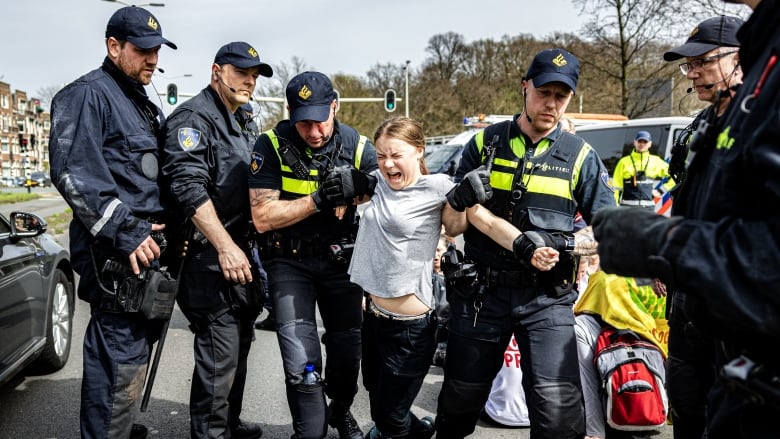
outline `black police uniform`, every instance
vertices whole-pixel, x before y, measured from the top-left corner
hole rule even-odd
[[[666,366],[667,387],[671,413],[674,420],[673,429],[676,435],[682,437],[701,437],[704,431],[706,396],[716,377],[716,370],[714,365],[715,343],[710,334],[696,327],[691,317],[704,311],[699,299],[671,288],[667,298],[666,313],[669,325],[668,355]],[[675,202],[672,208],[672,215],[679,215],[685,204],[678,200],[678,195],[685,182],[685,164],[691,136],[699,127],[703,121],[716,122],[716,107],[711,105],[700,112],[689,126],[681,132],[675,142],[670,163],[670,173],[674,171],[673,178],[679,183],[673,191]]]
[[[471,433],[488,398],[493,379],[501,367],[503,355],[513,332],[523,355],[522,367],[531,423],[543,437],[571,437],[585,430],[572,307],[577,295],[574,283],[578,260],[561,251],[560,261],[552,271],[544,273],[529,266],[472,226],[464,233],[466,261],[476,263],[478,284],[456,285],[449,297],[451,312],[444,381],[439,398],[437,418],[437,435],[441,437],[463,437]],[[596,152],[580,138],[562,132],[559,127],[535,144],[519,129],[517,119],[522,115],[515,115],[512,120],[495,124],[476,134],[467,144],[455,180],[487,161],[486,143],[490,141],[496,149],[491,171],[492,198],[482,205],[523,231],[534,230],[573,232],[575,215],[578,210],[588,222],[599,207],[615,205],[613,190],[607,183],[608,174]],[[496,135],[499,142],[491,142]]]
[[[247,358],[253,337],[253,323],[261,308],[246,305],[241,298],[249,294],[248,287],[226,280],[220,268],[217,251],[207,240],[191,239],[186,259],[180,277],[181,286],[177,299],[195,334],[195,359],[190,404],[192,437],[209,437],[210,430],[222,430],[235,427],[239,421],[246,377]],[[218,215],[235,243],[246,251],[250,217],[247,183],[248,166],[251,152],[248,134],[239,123],[240,116],[230,112],[212,87],[208,86],[197,95],[177,107],[169,117],[162,172],[174,199],[186,218],[193,215],[199,206],[211,199]]]
[[[315,314],[317,306],[326,332],[322,338],[328,356],[324,371],[325,393],[341,411],[349,409],[356,393],[361,354],[362,292],[360,287],[350,282],[347,270],[349,262],[348,255],[340,260],[331,253],[330,244],[354,244],[357,226],[356,206],[348,206],[343,218],[339,220],[332,209],[326,209],[289,226],[263,234],[263,260],[268,273],[269,285],[286,379],[287,397],[293,418],[294,438],[321,438],[327,433],[325,400],[321,383],[310,385],[302,383],[302,376],[307,363],[313,364],[318,371],[322,370],[322,358]],[[250,188],[281,190],[280,199],[289,200],[307,196],[316,191],[328,170],[336,166],[351,165],[368,172],[377,168],[376,152],[371,142],[352,128],[334,120],[334,133],[328,144],[316,151],[309,148],[288,119],[261,135],[254,149],[249,181]],[[292,169],[298,167],[281,159],[279,149],[285,146],[294,148],[306,175],[296,174]]]
[[[160,146],[164,117],[161,110],[149,101],[142,84],[130,79],[106,57],[101,67],[84,75],[57,93],[52,102],[52,126],[49,143],[52,180],[73,211],[74,219],[70,225],[70,248],[74,270],[79,274],[78,296],[91,304],[91,316],[84,338],[84,363],[81,398],[81,437],[129,437],[138,393],[129,390],[143,388],[151,346],[159,337],[162,321],[148,321],[138,314],[123,312],[113,296],[101,290],[96,273],[110,256],[121,263],[150,235],[152,217],[159,218],[163,210],[157,181]]]
[[[696,153],[692,160],[684,186],[675,199],[675,212],[689,218],[675,228],[660,254],[668,261],[674,282],[684,294],[697,301],[702,311],[690,316],[698,328],[714,335],[720,347],[718,364],[720,372],[708,396],[707,434],[710,439],[741,437],[762,438],[777,437],[776,420],[780,412],[780,365],[772,351],[780,339],[780,302],[776,293],[780,261],[780,99],[780,68],[776,65],[780,49],[780,35],[775,24],[780,20],[780,3],[763,1],[737,34],[741,44],[740,63],[745,74],[743,83],[723,116],[704,136],[692,140],[691,147]],[[740,378],[740,373],[746,373],[747,379]]]

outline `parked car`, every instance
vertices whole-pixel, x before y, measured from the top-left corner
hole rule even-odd
[[[61,369],[68,361],[71,345],[75,301],[74,292],[74,274],[71,266],[69,252],[50,235],[45,233],[47,228],[46,221],[36,214],[22,212],[12,212],[9,219],[0,213],[0,318],[0,385],[5,383],[29,365],[38,373],[49,373]]]
[[[33,186],[48,187],[53,186],[50,177],[46,173],[42,172],[34,172],[29,176]]]
[[[642,130],[650,132],[653,143],[649,153],[655,154],[665,159],[671,155],[671,149],[677,136],[694,120],[690,117],[662,117],[658,118],[645,118],[633,119],[620,122],[611,122],[578,126],[575,133],[586,140],[597,152],[609,171],[611,176],[618,160],[631,152],[637,131]]]
[[[430,173],[445,173],[452,176],[454,175],[458,165],[466,143],[481,129],[471,129],[457,135],[446,143],[428,152],[426,147],[425,162]]]

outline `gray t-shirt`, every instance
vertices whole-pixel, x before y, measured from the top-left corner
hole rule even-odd
[[[360,219],[359,228],[349,270],[351,281],[359,285],[366,291],[379,297],[388,298],[400,297],[413,293],[426,305],[433,308],[434,304],[432,290],[433,260],[441,231],[441,216],[447,192],[455,185],[446,174],[423,175],[416,183],[401,190],[392,189],[378,170],[373,173],[378,179],[375,192]]]

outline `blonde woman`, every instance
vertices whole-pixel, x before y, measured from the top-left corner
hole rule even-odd
[[[448,235],[454,236],[466,229],[466,213],[457,211],[447,203],[448,193],[470,194],[466,203],[472,205],[489,197],[490,186],[476,173],[458,186],[445,174],[428,174],[423,158],[425,141],[421,124],[404,116],[387,120],[379,126],[374,137],[379,167],[373,174],[378,179],[375,192],[362,215],[350,269],[351,280],[366,290],[367,300],[363,326],[363,352],[362,369],[364,384],[369,393],[371,413],[375,426],[366,437],[373,438],[430,438],[434,433],[433,420],[429,417],[419,419],[409,411],[430,366],[435,348],[436,318],[433,311],[435,305],[432,287],[433,260],[443,224]]]

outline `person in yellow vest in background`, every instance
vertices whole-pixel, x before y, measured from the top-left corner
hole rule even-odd
[[[616,200],[620,205],[629,206],[637,206],[654,209],[654,198],[660,197],[663,193],[673,188],[675,183],[671,178],[668,171],[669,165],[660,157],[649,152],[652,145],[652,138],[650,132],[642,130],[637,132],[634,142],[634,150],[628,155],[623,157],[617,162],[613,175],[613,185],[616,190],[615,194]]]

